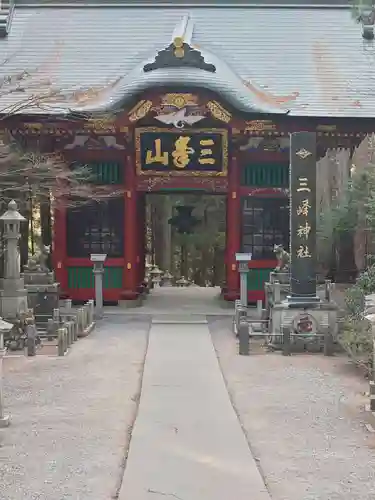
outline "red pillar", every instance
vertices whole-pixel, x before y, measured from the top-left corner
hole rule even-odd
[[[144,268],[145,251],[145,198],[144,194],[138,194],[138,252],[137,256],[138,272],[138,288],[141,293],[143,290],[144,273],[145,267]]]
[[[239,296],[239,275],[235,258],[235,254],[240,251],[241,241],[241,201],[239,192],[240,182],[240,175],[238,163],[236,157],[232,157],[228,172],[228,190],[226,214],[226,252],[225,256],[226,270],[226,287],[224,297],[227,300],[236,300]]]
[[[139,227],[140,227],[139,237],[140,251],[140,283],[143,284],[145,277],[145,252],[146,240],[145,236],[146,228],[146,198],[144,193],[141,200],[141,208],[140,206],[141,214],[141,219]]]
[[[63,199],[55,199],[55,204],[53,214],[54,217],[53,222],[53,231],[52,254],[52,260],[56,281],[60,283],[60,295],[64,296],[68,289],[66,262],[67,242],[67,211]]]
[[[138,265],[139,257],[138,252],[139,248],[138,239],[138,209],[136,183],[135,167],[131,156],[129,155],[125,166],[126,170],[125,174],[126,184],[124,203],[124,256],[125,261],[123,283],[124,288],[121,294],[121,298],[125,300],[136,300],[139,294],[138,289]]]

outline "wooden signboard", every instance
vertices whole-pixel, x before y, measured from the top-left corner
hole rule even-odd
[[[227,130],[219,129],[199,129],[187,130],[155,128],[139,128],[135,130],[136,158],[136,167],[137,175],[178,176],[226,176],[228,168],[228,141]]]

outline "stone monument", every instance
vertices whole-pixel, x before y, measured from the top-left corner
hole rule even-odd
[[[274,294],[274,302],[270,307],[269,330],[271,337],[271,345],[278,344],[277,339],[282,339],[284,354],[290,354],[290,348],[293,344],[296,350],[304,350],[309,345],[315,347],[307,350],[321,350],[323,337],[325,346],[331,345],[330,349],[325,349],[325,354],[332,354],[333,341],[328,343],[329,338],[334,339],[337,333],[337,305],[332,301],[330,292],[321,300],[317,295],[316,262],[316,134],[308,132],[291,133],[290,154],[290,201],[291,219],[290,236],[290,261],[288,265],[290,292],[286,298],[281,297],[280,281],[275,280],[274,285],[279,291]]]
[[[24,285],[24,280],[20,272],[20,255],[19,250],[20,224],[27,221],[18,211],[16,202],[13,199],[8,205],[8,210],[0,217],[0,221],[3,223],[4,229],[3,237],[5,246],[4,265],[4,277],[0,281],[0,316],[10,321],[16,320],[19,316],[27,311],[28,307],[27,296],[27,292]]]
[[[49,270],[47,262],[50,252],[50,247],[42,245],[28,260],[28,262],[24,269],[24,280],[27,291],[29,307],[34,310],[35,320],[38,326],[46,326],[49,318],[52,318],[53,310],[59,307],[59,284],[55,282],[54,273]]]

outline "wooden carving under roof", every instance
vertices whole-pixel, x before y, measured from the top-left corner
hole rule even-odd
[[[187,67],[199,69],[213,73],[216,73],[216,67],[212,64],[206,63],[200,51],[193,48],[181,39],[176,38],[166,49],[158,52],[153,63],[148,63],[143,67],[144,72],[149,72],[157,69],[179,67]]]

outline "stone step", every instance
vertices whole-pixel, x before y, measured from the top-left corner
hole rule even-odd
[[[206,315],[176,314],[177,315],[161,314],[159,315],[153,315],[152,320],[152,324],[207,324],[207,320]]]

